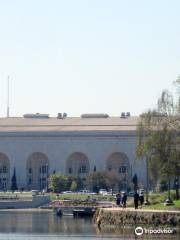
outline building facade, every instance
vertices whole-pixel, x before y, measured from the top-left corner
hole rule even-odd
[[[136,128],[138,121],[138,117],[122,117],[92,116],[76,117],[70,118],[65,116],[56,118],[51,118],[45,115],[41,115],[37,114],[33,115],[28,114],[21,118],[0,118],[0,190],[6,190],[11,188],[11,179],[15,167],[18,188],[30,189],[45,189],[48,176],[54,172],[63,174],[79,176],[82,178],[86,177],[90,172],[106,170],[116,172],[121,180],[121,189],[127,189],[131,184],[132,176],[136,173],[141,184],[145,187],[146,183],[146,166],[144,160],[136,160],[135,151],[137,141]]]

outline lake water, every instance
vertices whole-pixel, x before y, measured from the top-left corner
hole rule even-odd
[[[54,213],[50,212],[34,212],[26,211],[28,212],[18,211],[0,211],[0,240],[24,240],[36,240],[34,239],[40,240],[44,239],[57,240],[55,239],[66,240],[91,239],[95,240],[110,239],[114,240],[118,239],[138,239],[134,234],[134,229],[123,229],[119,232],[115,232],[112,230],[108,232],[103,232],[99,230],[93,223],[92,218],[84,218],[75,219],[71,216],[64,216],[61,218],[57,217]],[[172,236],[166,236],[162,239],[180,239],[176,234]],[[153,239],[149,237],[148,239]],[[142,239],[147,239],[147,235],[146,238]]]

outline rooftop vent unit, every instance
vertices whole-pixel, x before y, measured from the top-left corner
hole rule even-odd
[[[62,119],[67,118],[67,113],[63,113],[62,115],[62,113],[58,113],[57,117],[58,119]]]
[[[121,114],[121,118],[126,118],[126,116],[125,112],[122,112]]]
[[[63,117],[62,113],[58,113],[57,118],[59,119],[63,119]]]
[[[130,117],[130,115],[131,117],[130,112],[126,112],[126,117]]]
[[[67,113],[63,113],[63,118],[67,118]]]
[[[37,113],[33,114],[24,114],[23,117],[26,118],[39,118],[37,119],[41,118],[39,119],[45,119],[49,118],[49,114],[44,114]]]
[[[82,113],[81,118],[107,118],[110,116],[107,114],[102,113],[104,114],[99,113],[101,114],[83,114]]]

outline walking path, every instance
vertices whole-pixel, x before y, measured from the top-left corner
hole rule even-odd
[[[164,213],[162,212],[176,213],[180,213],[180,210],[167,210],[161,209],[163,210],[159,209],[147,209],[141,208],[143,209],[139,208],[138,209],[130,208],[124,208],[118,207],[115,207],[111,208],[104,208],[105,210],[110,211],[127,211],[142,212],[160,212]]]

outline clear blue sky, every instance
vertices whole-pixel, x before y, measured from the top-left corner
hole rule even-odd
[[[172,83],[180,72],[180,0],[153,0],[149,1],[141,0],[31,0],[0,0],[0,116],[5,116],[6,112],[7,84],[7,76],[10,75],[10,115],[19,116],[25,113],[36,112],[48,113],[55,116],[59,112],[66,112],[71,116],[78,116],[82,113],[89,112],[103,112],[118,116],[123,111],[129,111],[135,116],[143,111],[154,106],[162,89],[172,89]]]

